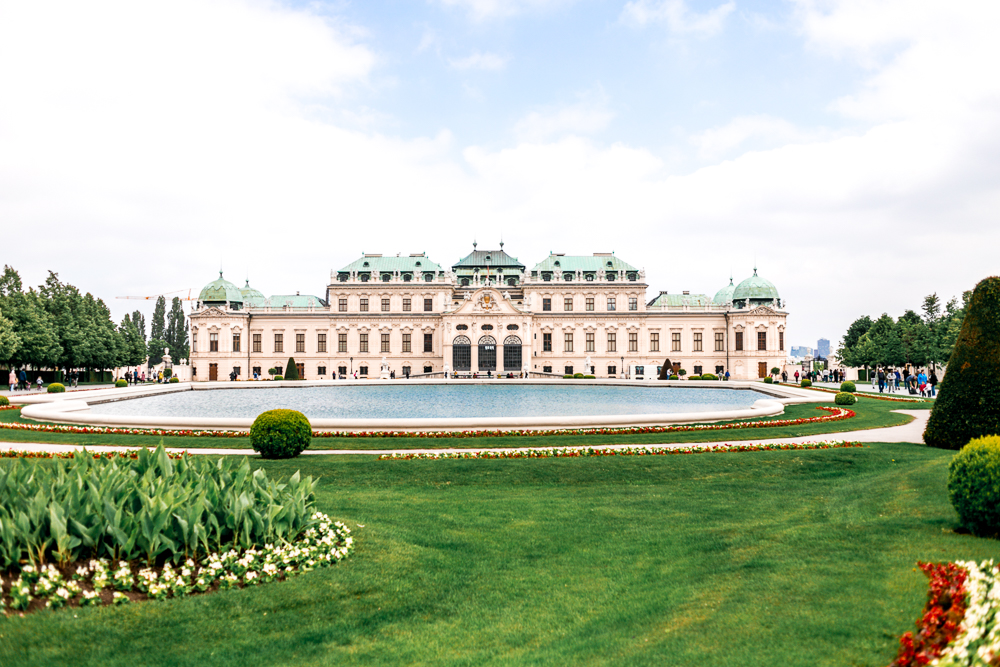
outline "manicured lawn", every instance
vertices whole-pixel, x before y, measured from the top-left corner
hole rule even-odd
[[[314,438],[311,449],[377,449],[404,448],[573,446],[634,443],[639,444],[670,443],[674,442],[741,441],[780,437],[814,437],[821,434],[899,425],[909,422],[910,417],[892,412],[901,409],[929,409],[931,404],[903,404],[862,398],[852,407],[858,415],[854,418],[831,423],[707,432],[582,436],[545,436],[506,438],[488,437],[455,439],[403,438]],[[63,434],[0,430],[0,441],[15,442],[32,442],[93,445],[156,446],[162,440],[165,446],[191,449],[204,448],[250,448],[248,438],[215,438]],[[826,413],[816,409],[815,404],[787,406],[785,414],[777,418],[782,420],[814,417]],[[21,419],[17,411],[0,411],[0,421],[36,422]],[[833,406],[832,401],[822,405]]]
[[[947,465],[953,453],[916,445],[878,444],[859,449],[675,456],[487,461],[377,461],[370,457],[306,457],[287,462],[254,462],[274,474],[307,473],[321,477],[318,507],[357,528],[357,551],[342,565],[260,588],[129,607],[45,613],[0,621],[0,665],[322,665],[355,664],[514,665],[887,665],[895,654],[899,634],[913,628],[926,597],[926,582],[915,561],[996,558],[998,542],[953,533],[956,517],[946,498]]]

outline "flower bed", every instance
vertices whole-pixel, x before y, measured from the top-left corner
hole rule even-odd
[[[707,431],[777,427],[836,421],[855,417],[855,412],[847,408],[819,406],[815,409],[826,411],[832,414],[809,418],[768,420],[714,424],[634,427],[589,428],[583,429],[433,431],[395,431],[391,430],[354,432],[340,431],[313,431],[312,438],[367,438],[371,437],[390,438],[449,438],[504,437],[579,435],[607,435]],[[247,431],[183,430],[106,427],[43,424],[0,423],[0,429],[54,433],[113,435],[145,435],[165,437],[213,437],[222,438],[247,437]]]
[[[289,543],[210,553],[198,563],[189,558],[175,567],[168,562],[156,567],[144,567],[138,562],[91,559],[57,567],[51,564],[39,567],[26,564],[15,578],[0,576],[0,612],[21,612],[70,606],[118,605],[148,599],[161,600],[231,588],[238,588],[281,580],[321,567],[337,563],[347,557],[354,548],[350,531],[342,522],[332,522],[328,516],[317,512],[309,518],[313,525],[305,530],[299,538]]]
[[[934,665],[938,667],[994,666],[1000,664],[1000,573],[990,559],[979,564],[972,562],[959,562],[943,564],[919,563],[920,567],[930,579],[928,599],[916,633],[907,632],[901,637],[899,654],[890,667],[908,667],[912,665]]]
[[[77,455],[77,451],[66,452],[28,451],[22,450],[0,450],[0,458],[47,459],[71,459]],[[85,447],[81,452],[85,456],[89,454],[95,459],[104,459],[108,460],[121,459],[138,460],[140,449],[108,452],[88,452]],[[190,455],[186,452],[174,453],[165,452],[165,456],[176,461]]]
[[[704,453],[723,453],[825,449],[864,447],[861,442],[833,441],[820,442],[701,445],[670,446],[666,445],[614,447],[603,447],[527,449],[506,450],[486,449],[463,452],[445,451],[429,453],[397,453],[379,456],[377,460],[431,460],[454,459],[514,459],[613,456],[635,456],[678,455]]]

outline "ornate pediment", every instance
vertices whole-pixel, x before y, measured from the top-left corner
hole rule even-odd
[[[776,315],[777,311],[767,306],[759,306],[749,311],[748,315],[755,316],[769,316]]]
[[[471,315],[509,315],[522,313],[511,302],[508,294],[498,289],[486,287],[469,294],[454,314]]]

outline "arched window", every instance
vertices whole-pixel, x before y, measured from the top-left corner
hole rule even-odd
[[[521,339],[517,336],[511,335],[504,338],[503,355],[503,370],[506,372],[516,372],[521,370],[522,358],[522,354]]]
[[[453,342],[453,356],[452,365],[454,371],[471,371],[471,341],[467,336],[461,335],[455,338]]]
[[[496,371],[496,339],[489,335],[484,335],[479,339],[478,346],[478,371]]]

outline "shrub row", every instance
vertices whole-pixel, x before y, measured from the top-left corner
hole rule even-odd
[[[246,457],[239,464],[226,456],[215,460],[204,457],[186,457],[173,462],[161,445],[156,451],[142,449],[134,461],[95,459],[84,451],[67,460],[56,459],[45,465],[16,461],[0,467],[0,569],[19,567],[24,561],[38,566],[52,559],[64,564],[84,558],[144,559],[150,564],[158,560],[187,558],[235,547],[242,548],[294,539],[308,526],[313,509],[315,484],[311,477],[303,478],[297,473],[283,483],[269,479],[263,469],[252,471]]]

